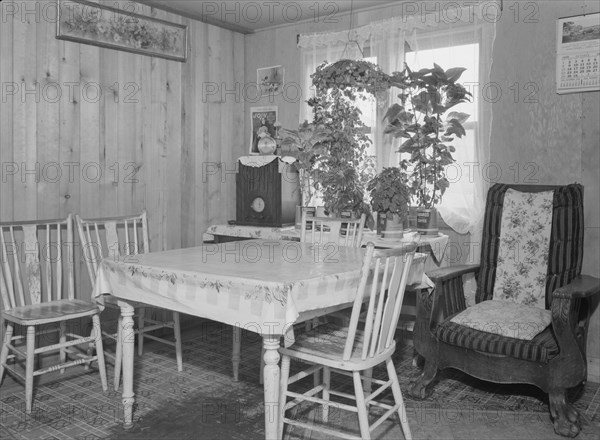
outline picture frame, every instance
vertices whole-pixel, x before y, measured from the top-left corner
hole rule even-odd
[[[250,124],[251,130],[250,145],[250,149],[249,151],[250,155],[257,155],[261,154],[258,148],[258,142],[260,138],[259,134],[266,130],[271,137],[275,139],[277,134],[276,131],[275,123],[278,119],[277,114],[278,110],[277,106],[262,106],[260,107],[251,107],[250,112]]]
[[[187,26],[103,5],[82,0],[58,0],[58,12],[56,34],[57,39],[80,43],[87,44],[182,62],[187,62],[188,44],[188,33]]]
[[[556,93],[561,94],[594,91],[600,91],[600,25],[600,13],[592,13],[561,18],[557,19],[556,36]]]
[[[284,75],[285,71],[282,65],[266,67],[257,69],[257,85],[260,90],[261,96],[277,95],[281,93],[284,85]]]

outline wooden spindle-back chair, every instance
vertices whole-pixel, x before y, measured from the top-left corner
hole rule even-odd
[[[91,282],[95,284],[96,274],[100,263],[103,258],[118,259],[129,255],[132,259],[137,254],[149,252],[149,242],[146,211],[138,215],[93,219],[83,219],[76,214],[76,221],[84,257]],[[183,371],[179,312],[172,312],[173,319],[169,321],[162,320],[152,316],[148,306],[135,302],[131,304],[134,308],[137,316],[138,355],[143,355],[144,338],[148,338],[175,347],[178,371]],[[119,386],[122,357],[121,318],[119,318],[116,334],[103,330],[103,336],[116,340],[117,345],[114,358],[115,366],[114,383],[115,391]],[[174,340],[168,339],[149,333],[162,328],[171,328],[174,332]],[[105,304],[109,307],[119,309],[115,298],[109,296],[105,300]]]
[[[360,279],[353,305],[349,325],[327,323],[299,336],[291,347],[279,349],[282,356],[279,408],[279,436],[283,434],[284,423],[319,431],[331,436],[346,438],[369,439],[373,430],[395,413],[399,415],[403,433],[406,439],[412,438],[395,368],[392,359],[395,348],[394,336],[400,314],[405,288],[416,247],[414,243],[398,248],[376,251],[373,244],[369,242],[363,262]],[[326,425],[310,424],[285,417],[287,411],[305,400],[321,404],[323,408],[322,419],[324,424],[328,421],[328,407],[333,406],[358,413],[360,436],[334,430]],[[323,381],[304,393],[290,392],[287,386],[319,371],[323,371]],[[331,371],[352,377],[354,385],[354,396],[331,389]],[[389,380],[372,379],[370,374],[362,374],[385,362]],[[313,366],[289,377],[291,358],[298,359]],[[387,405],[374,399],[390,386],[393,394],[395,405]],[[368,419],[370,406],[377,406],[388,410],[370,426]],[[363,380],[380,385],[376,390],[366,395],[362,384]],[[355,406],[331,400],[331,395],[356,400]],[[291,401],[287,402],[287,397],[292,397]],[[321,392],[321,398],[316,397]]]
[[[300,242],[309,242],[322,244],[331,243],[341,246],[358,247],[362,245],[362,239],[366,216],[364,213],[358,218],[322,217],[310,217],[307,212],[302,211],[301,234]]]
[[[74,248],[72,218],[70,214],[66,219],[7,223],[0,223],[0,295],[2,299],[2,316],[6,325],[0,356],[0,383],[5,370],[25,382],[26,400],[26,413],[32,412],[34,377],[44,374],[83,364],[87,367],[97,360],[103,390],[107,392],[107,386],[102,339],[100,335],[100,310],[94,302],[75,298],[74,266]],[[36,355],[58,352],[60,357],[55,363],[36,368]],[[87,324],[85,317],[91,317],[92,321],[89,336],[82,336],[75,333],[75,329]],[[36,336],[44,335],[45,341],[51,343],[36,347]],[[90,344],[95,344],[96,354],[86,352]],[[17,325],[25,329],[25,336],[14,331]],[[23,359],[25,363],[24,372],[18,367]],[[71,328],[67,330],[67,321],[78,320],[72,323]],[[79,345],[85,345],[86,351],[79,350]],[[25,351],[20,347],[25,341]],[[58,333],[58,338],[49,336]]]

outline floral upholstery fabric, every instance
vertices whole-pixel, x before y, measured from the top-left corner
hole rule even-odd
[[[505,194],[502,214],[496,277],[493,293],[493,299],[513,302],[545,309],[545,292],[551,234],[553,201],[554,191],[547,191],[535,193],[520,192],[509,188]]]
[[[531,340],[545,329],[551,322],[551,311],[533,306],[528,306],[509,301],[500,301],[491,300],[481,302],[466,309],[453,317],[451,321],[461,325],[481,331],[500,335],[516,339]]]

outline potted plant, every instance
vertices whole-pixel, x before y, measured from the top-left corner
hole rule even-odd
[[[295,167],[298,169],[301,193],[301,206],[297,207],[296,218],[296,223],[298,226],[302,208],[310,208],[313,198],[315,185],[314,181],[317,163],[326,152],[326,144],[331,138],[331,131],[323,126],[305,121],[299,125],[298,130],[292,130],[284,128],[280,128],[280,141],[281,149],[293,150],[288,153],[296,158]]]
[[[407,185],[407,176],[399,167],[386,167],[379,173],[375,177],[371,179],[367,187],[370,196],[372,209],[377,213],[377,228],[378,234],[381,230],[383,238],[402,238],[404,226],[408,218],[410,198],[410,194]]]
[[[435,63],[433,68],[413,71],[406,65],[404,71],[391,74],[391,85],[401,88],[399,95],[400,102],[394,104],[388,109],[384,118],[387,122],[385,132],[403,140],[398,151],[409,153],[410,157],[401,161],[400,167],[408,173],[408,185],[412,198],[417,204],[417,226],[420,233],[437,233],[437,214],[435,207],[440,201],[449,184],[445,174],[445,167],[455,161],[452,155],[456,148],[450,144],[456,137],[460,138],[466,133],[462,124],[469,118],[468,114],[449,110],[458,104],[467,101],[471,94],[457,81],[466,69],[457,67],[445,70]]]

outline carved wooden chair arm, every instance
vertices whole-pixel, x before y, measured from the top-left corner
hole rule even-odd
[[[576,365],[575,359],[585,356],[588,325],[591,312],[587,299],[600,293],[600,279],[585,275],[582,275],[572,280],[569,284],[555,290],[552,295],[551,311],[552,317],[552,327],[558,342],[561,357],[571,365]],[[581,364],[585,366],[585,359],[580,359],[584,362]]]
[[[427,276],[435,283],[435,287],[430,294],[430,298],[424,306],[425,314],[430,317],[428,328],[434,329],[438,324],[449,316],[464,310],[467,308],[463,286],[462,276],[471,273],[476,273],[479,269],[479,265],[473,264],[441,268],[427,273]]]

